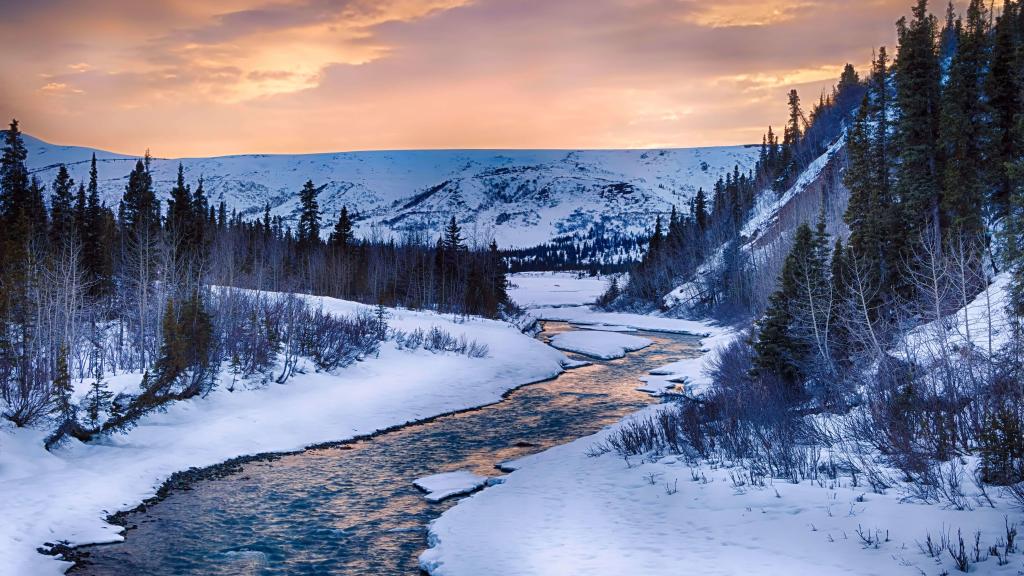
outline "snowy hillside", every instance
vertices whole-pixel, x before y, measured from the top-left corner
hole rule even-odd
[[[357,152],[296,155],[243,155],[208,158],[154,159],[152,166],[158,193],[165,195],[172,186],[179,161],[184,165],[187,179],[193,184],[202,175],[209,198],[249,215],[260,214],[268,201],[273,214],[293,218],[298,206],[298,191],[308,178],[321,188],[320,205],[329,225],[344,204],[359,215],[360,233],[369,235],[377,227],[401,232],[427,230],[435,233],[452,214],[456,215],[470,239],[485,241],[493,237],[503,247],[528,247],[564,234],[585,233],[599,221],[613,231],[633,233],[649,229],[652,214],[685,204],[701,186],[709,190],[718,178],[738,167],[743,172],[753,167],[758,148],[738,146],[692,149],[577,151],[555,150],[458,150]],[[66,163],[77,182],[87,179],[91,149],[57,146],[26,136],[29,169],[45,183],[52,182],[59,164]],[[101,193],[110,206],[119,199],[136,158],[96,150]]]

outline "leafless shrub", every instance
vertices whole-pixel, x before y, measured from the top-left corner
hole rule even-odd
[[[951,544],[946,548],[953,560],[958,570],[965,573],[969,571],[970,565],[970,559],[960,530],[958,528],[957,536],[958,544]]]
[[[667,495],[675,495],[678,491],[678,478],[676,478],[672,484],[666,483],[665,486],[665,491]]]
[[[446,352],[465,355],[471,358],[486,358],[489,354],[489,346],[474,340],[470,340],[464,335],[457,337],[435,326],[427,331],[417,328],[411,331],[395,331],[392,337],[399,349],[416,350],[420,348],[433,352]]]

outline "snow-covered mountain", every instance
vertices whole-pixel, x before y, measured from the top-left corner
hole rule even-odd
[[[478,150],[382,151],[291,155],[243,155],[205,158],[153,159],[152,168],[158,193],[165,197],[173,184],[179,161],[192,185],[202,175],[209,198],[248,215],[260,214],[268,202],[274,214],[294,219],[301,185],[310,178],[321,190],[319,200],[327,230],[343,205],[357,213],[361,234],[419,231],[435,234],[453,214],[463,224],[465,236],[482,242],[494,237],[502,247],[528,247],[561,235],[586,232],[598,222],[612,232],[637,233],[649,228],[652,214],[683,205],[702,187],[709,190],[717,179],[738,166],[742,172],[752,168],[758,149],[750,146],[685,149],[617,150]],[[136,158],[93,149],[53,145],[26,135],[29,169],[45,183],[51,183],[60,164],[66,164],[77,182],[87,179],[90,155],[96,152],[101,193],[110,206],[119,199]]]

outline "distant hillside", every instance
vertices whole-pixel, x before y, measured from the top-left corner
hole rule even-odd
[[[669,211],[672,205],[683,206],[701,186],[707,189],[736,166],[744,173],[756,162],[758,148],[750,146],[704,148],[606,151],[504,150],[383,151],[292,155],[243,155],[207,158],[153,159],[152,168],[158,192],[165,196],[173,182],[179,162],[183,163],[187,178],[193,185],[202,175],[210,200],[249,215],[260,214],[268,202],[273,214],[292,219],[297,211],[299,189],[308,178],[321,188],[320,201],[327,229],[344,204],[358,214],[360,234],[422,232],[434,235],[451,215],[456,215],[468,238],[483,241],[495,238],[502,247],[529,247],[563,235],[584,234],[598,223],[608,232],[630,234],[644,231],[650,226],[652,213]],[[86,179],[93,149],[53,145],[26,135],[29,169],[45,183],[52,182],[59,164],[66,164],[77,182]],[[136,158],[96,150],[102,196],[111,206],[119,199]]]

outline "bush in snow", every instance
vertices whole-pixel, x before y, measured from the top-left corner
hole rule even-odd
[[[415,350],[420,348],[432,352],[448,352],[467,356],[471,358],[486,358],[489,353],[489,347],[485,344],[472,340],[467,339],[464,334],[457,337],[446,331],[434,326],[428,332],[418,328],[408,332],[400,330],[394,332],[393,338],[400,349]]]

